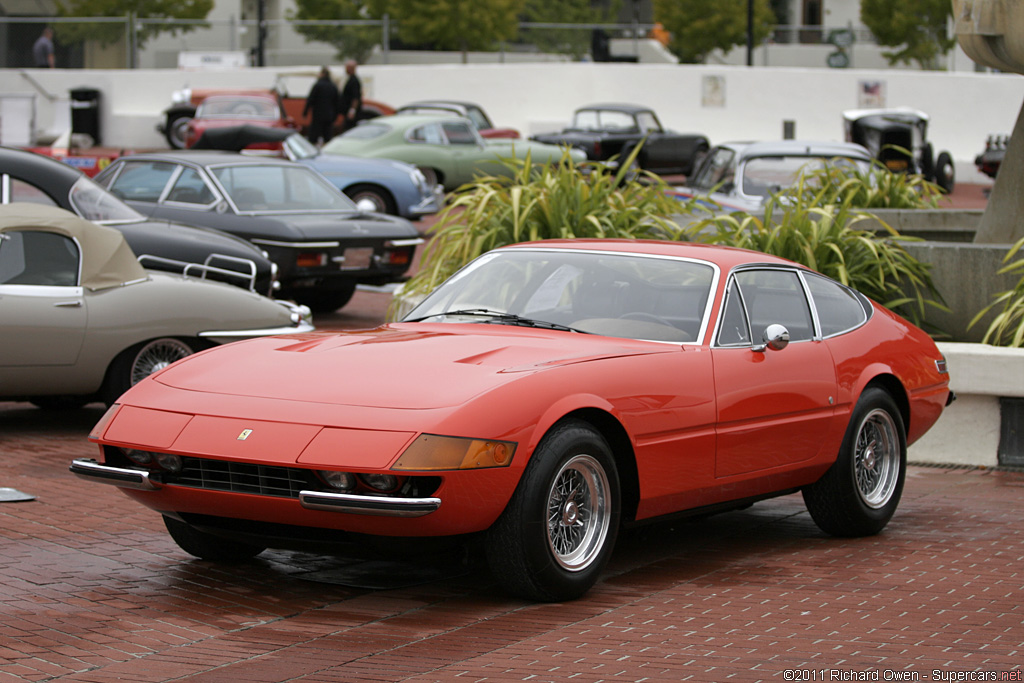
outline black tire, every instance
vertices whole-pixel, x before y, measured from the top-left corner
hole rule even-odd
[[[171,537],[182,550],[198,558],[211,561],[226,562],[235,562],[248,560],[263,552],[266,548],[202,532],[182,521],[164,516],[165,525]]]
[[[853,537],[877,534],[887,525],[898,505],[906,477],[906,437],[903,419],[891,395],[880,387],[868,387],[854,407],[837,460],[819,481],[802,489],[804,500],[813,520],[821,530],[836,536]]]
[[[951,157],[948,152],[941,152],[938,156],[935,166],[935,183],[947,194],[953,191],[955,184],[955,168]]]
[[[187,126],[194,116],[186,114],[180,114],[168,118],[165,130],[165,138],[169,146],[173,149],[185,149]]]
[[[313,291],[306,291],[296,292],[293,297],[297,303],[308,306],[313,313],[331,313],[347,304],[355,293],[357,283],[353,280],[333,286],[329,289],[321,289]]]
[[[110,406],[118,397],[142,379],[175,361],[179,360],[209,346],[203,341],[168,337],[151,340],[134,345],[117,356],[109,367],[101,393],[102,400]]]
[[[617,536],[620,516],[620,487],[615,460],[608,445],[599,433],[582,421],[566,420],[554,426],[543,439],[530,460],[511,500],[486,537],[486,554],[491,571],[509,593],[532,600],[561,601],[579,598],[596,583],[610,556]]]
[[[375,212],[393,215],[397,215],[397,209],[395,201],[390,193],[383,187],[367,184],[357,184],[346,189],[345,193],[355,204],[362,200],[367,200],[373,203]]]

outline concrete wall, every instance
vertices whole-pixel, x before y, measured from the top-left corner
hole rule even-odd
[[[1020,75],[928,72],[901,70],[813,69],[728,66],[570,63],[562,64],[470,64],[365,66],[360,69],[367,95],[397,106],[416,99],[444,97],[482,103],[499,125],[516,127],[528,135],[560,128],[568,122],[576,106],[603,101],[637,102],[653,106],[668,128],[706,133],[713,142],[743,139],[780,139],[784,121],[794,121],[798,138],[834,140],[843,139],[842,110],[873,104],[916,107],[932,115],[930,137],[936,150],[949,150],[957,162],[960,181],[988,180],[974,171],[973,158],[982,151],[986,135],[1010,132],[1024,100],[1024,79]],[[0,70],[0,93],[35,93],[38,129],[49,130],[56,108],[65,107],[68,89],[87,85],[103,91],[102,126],[106,145],[140,148],[163,146],[163,140],[154,130],[174,90],[185,87],[271,87],[281,69],[250,69],[230,71],[136,70]],[[311,80],[295,86],[294,92],[306,94]]]

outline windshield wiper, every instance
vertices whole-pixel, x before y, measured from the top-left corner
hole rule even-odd
[[[420,322],[427,319],[442,316],[480,316],[490,318],[486,323],[490,324],[504,324],[573,332],[585,334],[591,333],[562,324],[524,317],[516,314],[496,311],[485,308],[473,308],[471,309],[463,309],[438,313],[422,317],[403,321],[404,322]]]

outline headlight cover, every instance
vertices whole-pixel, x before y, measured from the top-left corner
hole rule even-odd
[[[406,470],[423,471],[479,469],[510,466],[517,446],[515,442],[421,434],[402,454],[392,468],[394,470]]]

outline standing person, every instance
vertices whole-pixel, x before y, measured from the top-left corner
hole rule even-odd
[[[341,92],[339,99],[339,113],[342,118],[342,131],[347,130],[355,125],[358,121],[363,102],[361,82],[356,74],[357,61],[353,60],[347,60],[345,67],[348,78]]]
[[[55,68],[55,61],[53,40],[53,32],[50,27],[46,27],[34,44],[32,49],[34,62],[37,68]]]
[[[309,141],[316,145],[329,140],[333,134],[333,125],[338,113],[338,90],[331,77],[329,67],[323,66],[318,79],[310,89],[302,115],[311,114],[310,124],[307,133]]]

